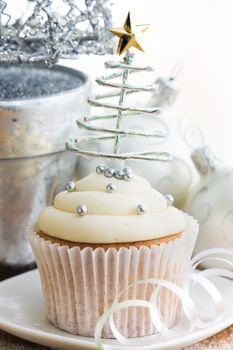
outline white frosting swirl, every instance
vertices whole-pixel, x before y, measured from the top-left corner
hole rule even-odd
[[[63,191],[56,196],[54,201],[54,205],[43,209],[40,214],[38,222],[40,230],[51,236],[69,241],[87,243],[97,243],[131,242],[155,239],[171,235],[182,231],[185,224],[185,219],[183,213],[172,206],[168,206],[165,197],[150,186],[149,182],[140,176],[134,175],[133,180],[129,182],[106,177],[93,173],[86,177],[76,183],[76,190],[72,192]],[[76,211],[77,205],[85,204],[88,210],[87,216],[79,216]],[[138,215],[136,209],[138,204],[143,204],[146,208],[146,213],[142,215]],[[116,190],[112,193],[106,192],[106,185],[113,182],[116,186]]]

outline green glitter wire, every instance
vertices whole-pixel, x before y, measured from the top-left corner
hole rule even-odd
[[[125,105],[125,99],[128,94],[144,91],[150,92],[157,91],[158,87],[157,84],[155,84],[144,86],[135,86],[128,84],[128,77],[130,74],[142,71],[153,71],[152,67],[148,66],[140,66],[132,65],[133,58],[133,54],[128,51],[124,57],[122,62],[109,61],[105,63],[105,67],[111,69],[118,69],[118,72],[96,79],[96,81],[99,85],[116,88],[121,91],[115,92],[110,92],[106,94],[97,95],[88,99],[89,105],[96,107],[102,107],[109,109],[116,110],[117,114],[101,115],[95,115],[78,120],[77,121],[78,127],[83,128],[89,131],[96,131],[104,133],[96,136],[82,136],[78,138],[68,140],[66,143],[66,149],[85,157],[90,157],[125,160],[128,159],[170,161],[174,158],[167,152],[150,151],[127,153],[120,153],[119,151],[120,139],[123,137],[134,136],[153,137],[164,138],[165,134],[160,131],[150,130],[121,129],[121,123],[124,116],[130,116],[135,117],[142,113],[146,113],[152,115],[158,114],[161,110],[159,107],[132,107]],[[86,150],[82,145],[95,141],[109,140],[110,139],[114,139],[113,153],[109,153]],[[100,127],[93,125],[93,121],[112,119],[117,118],[116,127],[113,128]],[[119,95],[119,101],[117,105],[104,102],[101,100],[108,98],[114,97]],[[121,77],[121,83],[110,82],[113,79],[118,78]]]

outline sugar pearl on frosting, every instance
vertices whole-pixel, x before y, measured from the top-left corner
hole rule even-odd
[[[165,194],[166,201],[167,199],[167,204],[170,206],[172,206],[174,202],[174,197],[170,194],[166,195]]]
[[[124,172],[120,170],[117,170],[114,175],[115,178],[119,180],[122,180],[124,175]]]
[[[116,171],[112,168],[106,168],[106,170],[104,172],[105,177],[110,178],[114,176],[115,172]]]
[[[137,206],[137,213],[141,215],[146,213],[146,208],[144,204],[140,204],[138,205]]]
[[[128,181],[132,181],[133,177],[132,173],[124,173],[123,178],[124,180],[130,182]]]
[[[116,189],[116,185],[114,183],[110,183],[108,184],[107,184],[106,188],[107,192],[111,193],[115,191]]]
[[[65,189],[69,192],[73,192],[75,190],[76,186],[76,184],[74,182],[70,181],[65,184]]]
[[[82,204],[80,205],[78,205],[76,209],[77,212],[79,216],[84,216],[86,215],[88,211],[86,205]]]
[[[132,173],[132,169],[129,167],[125,167],[123,170],[124,173]]]
[[[103,164],[101,164],[97,166],[96,169],[96,173],[99,174],[103,174],[105,172],[106,168]]]

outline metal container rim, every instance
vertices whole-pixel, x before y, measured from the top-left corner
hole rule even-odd
[[[91,82],[89,76],[85,73],[84,72],[74,68],[68,67],[64,65],[60,64],[57,64],[52,67],[47,69],[53,69],[62,72],[62,71],[68,73],[68,75],[75,75],[80,77],[82,82],[78,87],[57,93],[54,93],[50,95],[38,96],[38,97],[19,99],[21,98],[14,99],[0,100],[0,110],[3,108],[9,108],[20,107],[26,105],[35,103],[37,104],[47,99],[51,99],[53,98],[55,99],[65,95],[70,95],[74,94],[83,93],[83,89],[85,89],[91,85]],[[35,67],[39,69],[43,69],[43,67],[38,65],[31,65],[31,67]]]

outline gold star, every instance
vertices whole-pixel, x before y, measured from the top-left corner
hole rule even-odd
[[[115,35],[120,38],[117,49],[117,54],[121,55],[123,53],[127,51],[130,47],[134,47],[142,51],[144,51],[140,45],[137,38],[137,34],[140,33],[144,33],[149,27],[149,25],[137,25],[134,27],[132,26],[131,21],[130,12],[129,12],[126,19],[124,24],[123,27],[117,28],[110,28],[109,31]]]

